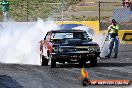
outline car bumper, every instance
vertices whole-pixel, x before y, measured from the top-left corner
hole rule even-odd
[[[53,53],[51,54],[53,58],[58,59],[56,60],[64,59],[62,60],[74,59],[72,60],[77,59],[83,59],[84,58],[89,60],[93,57],[98,57],[100,54],[100,52],[94,52],[88,53],[90,52],[86,52],[82,51],[84,52],[69,52],[57,53]]]

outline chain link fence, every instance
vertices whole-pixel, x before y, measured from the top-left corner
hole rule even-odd
[[[32,21],[36,21],[38,17],[42,18],[43,19],[51,18],[56,21],[99,21],[100,23],[100,30],[106,30],[107,28],[110,24],[111,19],[113,19],[113,18],[118,22],[119,22],[121,29],[132,29],[132,11],[128,8],[123,7],[121,1],[119,2],[112,2],[114,1],[108,2],[102,2],[95,0],[91,2],[89,2],[86,0],[11,0],[9,1],[13,3],[11,4],[10,5],[10,10],[9,12],[11,17],[16,21],[21,22]],[[1,15],[0,16],[1,21],[2,19],[2,11],[0,11]]]
[[[58,20],[56,13],[57,14],[61,14],[61,6],[62,6],[60,2],[57,2],[51,3],[47,1],[41,0],[42,1],[38,0],[16,0],[16,3],[12,4],[10,4],[10,16],[17,21],[36,21],[38,17],[43,18],[41,19],[46,19],[48,17],[53,17],[53,19],[55,15]]]
[[[132,27],[132,15],[131,11],[132,12],[130,8],[131,7],[124,7],[122,6],[122,2],[99,2],[99,17],[100,25],[100,29],[105,30],[107,29],[110,24],[111,19],[115,19],[119,24],[120,25],[120,29],[122,30],[124,29],[125,31],[125,29],[129,30],[130,29],[131,31]]]
[[[15,20],[20,22],[20,21],[24,22],[22,21],[36,21],[38,17],[42,18],[43,19],[51,18],[57,21],[63,20],[64,17],[64,20],[67,20],[68,17],[66,12],[67,12],[69,6],[70,6],[74,5],[80,2],[82,0],[10,0],[11,4],[10,5],[10,10],[9,12],[11,17]],[[3,19],[2,10],[0,10],[0,20],[2,21]],[[2,8],[2,5],[1,6]]]

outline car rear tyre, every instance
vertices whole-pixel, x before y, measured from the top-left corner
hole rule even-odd
[[[48,64],[48,60],[42,55],[40,55],[40,58],[41,66],[47,66]]]
[[[97,66],[97,57],[93,58],[92,59],[90,62],[91,66],[93,67]]]

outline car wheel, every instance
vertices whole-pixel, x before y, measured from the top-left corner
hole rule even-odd
[[[47,66],[48,65],[48,61],[44,56],[40,54],[40,60],[41,66]]]
[[[52,57],[52,55],[49,55],[49,57],[48,66],[49,64],[51,68],[55,68],[56,66],[56,62],[55,58]]]
[[[51,68],[55,68],[56,67],[56,63],[55,59],[52,58],[51,61]]]
[[[92,59],[90,62],[91,66],[93,67],[97,66],[97,57],[93,58]]]
[[[86,65],[86,61],[82,60],[79,61],[79,66],[82,67],[84,67]]]

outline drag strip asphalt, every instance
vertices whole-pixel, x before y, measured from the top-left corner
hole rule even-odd
[[[81,80],[80,82],[79,77],[81,77],[81,68],[77,65],[79,64],[59,64],[58,63],[57,68],[52,68],[52,70],[49,66],[45,66],[29,65],[11,64],[2,64],[1,62],[0,67],[0,88],[128,88],[132,88],[132,85],[126,86],[119,86],[111,85],[113,86],[106,85],[100,86],[102,85],[89,85],[85,87],[83,87],[81,84]],[[119,57],[116,59],[110,58],[112,59],[98,59],[98,62],[97,67],[90,67],[89,62],[85,68],[85,70],[87,70],[89,74],[89,79],[125,79],[132,80],[132,45],[121,45],[119,49]]]

